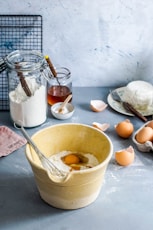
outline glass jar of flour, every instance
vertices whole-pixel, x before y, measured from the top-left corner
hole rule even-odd
[[[7,71],[9,86],[9,96],[10,114],[12,119],[17,125],[21,125],[25,127],[34,127],[44,123],[47,117],[47,83],[46,79],[48,72],[46,62],[42,54],[36,51],[22,51],[16,50],[8,55],[5,60],[7,67]]]

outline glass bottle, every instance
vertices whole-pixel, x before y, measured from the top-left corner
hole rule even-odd
[[[10,114],[12,119],[17,125],[21,125],[25,127],[34,127],[44,123],[47,117],[47,82],[46,77],[48,74],[47,65],[45,60],[42,54],[36,51],[24,51],[16,50],[11,53],[7,56],[5,61],[7,66],[7,71],[9,86],[9,96]]]

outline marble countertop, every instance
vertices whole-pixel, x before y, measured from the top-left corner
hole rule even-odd
[[[135,130],[139,128],[144,123],[136,117],[129,117],[116,112],[109,105],[104,111],[97,113],[90,110],[90,100],[99,99],[107,102],[107,96],[109,92],[109,88],[93,87],[75,87],[73,90],[73,100],[72,102],[75,107],[75,113],[70,119],[61,121],[52,117],[49,108],[48,113],[48,117],[45,123],[40,126],[35,128],[27,129],[30,136],[40,129],[56,124],[63,123],[83,123],[91,126],[93,122],[105,123],[109,123],[110,127],[106,132],[112,141],[114,148],[114,152],[132,145],[135,150],[135,159],[133,164],[127,167],[122,167],[116,164],[113,155],[106,172],[104,182],[100,194],[94,203],[84,208],[70,211],[62,210],[54,208],[45,203],[40,197],[36,186],[31,168],[25,156],[25,146],[19,149],[8,156],[0,158],[0,228],[6,230],[31,229],[36,230],[43,229],[47,230],[51,229],[62,230],[84,230],[88,229],[93,230],[99,230],[104,229],[111,230],[113,229],[118,230],[122,229],[127,230],[133,230],[137,229],[142,230],[152,230],[153,222],[153,204],[152,200],[153,194],[153,153],[143,153],[138,151],[131,139],[123,139],[118,137],[114,129],[114,125],[127,118],[134,124]],[[19,134],[19,131],[14,128],[10,118],[9,112],[5,111],[0,111],[0,125],[4,125],[10,128]]]

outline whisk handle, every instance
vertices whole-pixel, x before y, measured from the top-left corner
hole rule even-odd
[[[35,151],[39,156],[40,157],[44,156],[43,155],[32,140],[28,134],[25,130],[23,126],[21,126],[20,129],[23,135],[26,139],[28,143],[32,146]]]

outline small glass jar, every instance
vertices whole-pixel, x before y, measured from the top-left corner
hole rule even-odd
[[[68,95],[72,94],[72,86],[71,73],[69,69],[64,67],[58,67],[60,68],[56,68],[56,73],[57,73],[56,77],[52,75],[51,75],[49,80],[48,83],[48,87],[47,94],[48,104],[51,105],[52,105],[58,102],[62,102],[66,99]]]
[[[42,54],[36,51],[22,51],[16,50],[8,55],[5,60],[7,67],[7,71],[9,86],[9,96],[10,114],[12,119],[17,125],[21,125],[25,127],[34,127],[44,123],[47,117],[47,82],[46,77],[48,74],[47,65],[44,58]]]

